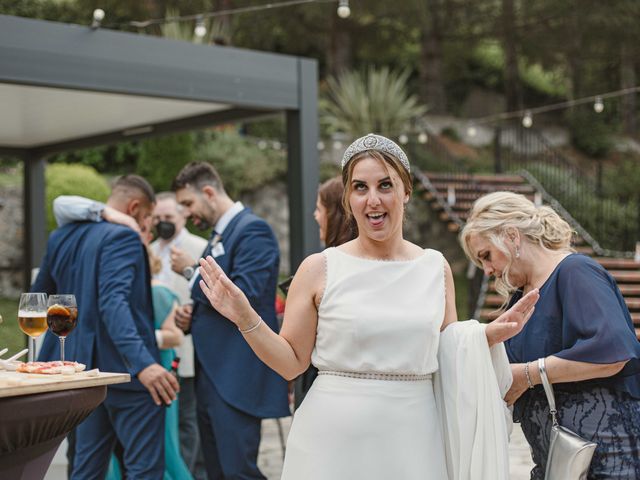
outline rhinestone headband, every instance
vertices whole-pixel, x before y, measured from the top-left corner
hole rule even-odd
[[[343,156],[341,164],[343,170],[348,163],[356,154],[369,150],[375,150],[387,153],[397,158],[408,172],[410,172],[410,165],[407,157],[404,151],[393,141],[383,136],[371,133],[354,141],[346,150]]]

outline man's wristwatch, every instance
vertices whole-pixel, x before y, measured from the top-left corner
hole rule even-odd
[[[199,265],[191,265],[193,266],[188,266],[183,269],[182,274],[187,280],[191,280],[191,279],[194,275],[198,266]]]

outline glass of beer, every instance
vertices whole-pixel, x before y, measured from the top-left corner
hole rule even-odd
[[[50,331],[59,337],[61,356],[61,361],[65,361],[64,350],[65,340],[67,335],[74,329],[77,323],[78,311],[75,296],[71,294],[65,294],[63,295],[53,295],[49,296],[46,320]]]
[[[33,362],[35,355],[35,338],[46,332],[47,328],[47,295],[44,293],[23,293],[20,298],[18,316],[19,328],[29,337],[28,350],[28,361]]]

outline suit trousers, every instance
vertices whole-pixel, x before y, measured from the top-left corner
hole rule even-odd
[[[202,369],[198,367],[196,377],[196,388],[198,419],[201,441],[206,468],[209,480],[267,480],[257,467],[257,459],[261,435],[261,419],[241,411],[228,404],[220,395],[215,386],[208,378]]]
[[[105,401],[83,422],[76,428],[75,457],[71,480],[82,480],[103,479],[106,474],[113,449],[117,439],[123,445],[124,451],[123,460],[128,480],[143,480],[162,479],[164,471],[164,447],[165,411],[163,407],[156,407],[148,391],[132,391],[109,388]]]

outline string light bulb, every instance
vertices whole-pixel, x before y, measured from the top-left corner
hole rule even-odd
[[[421,132],[418,136],[418,142],[421,144],[426,144],[428,140],[428,136],[427,133],[423,132]]]
[[[522,123],[523,127],[528,128],[530,128],[533,124],[533,120],[532,116],[531,111],[527,110],[524,115],[522,119]]]
[[[194,29],[194,35],[199,38],[203,38],[207,34],[207,30],[203,17],[198,17],[195,28]]]
[[[91,27],[92,29],[96,29],[100,27],[101,23],[105,16],[105,13],[103,9],[98,8],[93,11],[93,17]]]
[[[408,136],[405,134],[401,134],[398,138],[400,144],[404,144],[403,145],[408,143]]]
[[[596,96],[595,99],[594,103],[593,108],[596,113],[601,113],[604,109],[604,104],[601,96]]]
[[[470,137],[475,137],[477,134],[477,130],[475,126],[469,126],[467,129],[467,135]]]
[[[320,151],[323,151],[325,149],[325,145],[323,141],[318,141],[317,145],[317,149]]]
[[[339,5],[337,9],[337,13],[339,17],[345,19],[349,17],[351,13],[350,7],[349,4],[349,0],[339,0]]]

